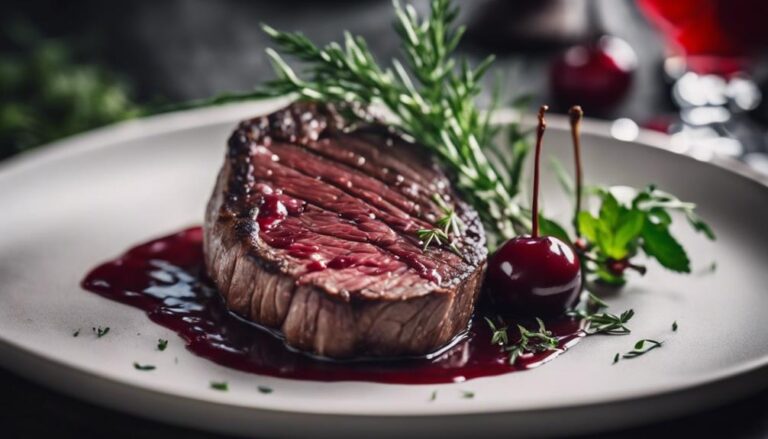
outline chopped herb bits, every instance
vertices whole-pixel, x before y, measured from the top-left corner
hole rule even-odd
[[[228,383],[229,382],[223,381],[218,382],[216,381],[211,381],[210,384],[210,388],[219,391],[223,391],[225,392],[229,390]]]
[[[134,362],[133,365],[136,370],[145,371],[151,371],[156,369],[156,366],[148,364],[143,365],[137,362]]]

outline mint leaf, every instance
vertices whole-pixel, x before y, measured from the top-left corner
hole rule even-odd
[[[600,220],[608,225],[610,229],[615,228],[618,222],[621,209],[618,200],[609,192],[607,191],[602,194],[602,204],[599,213]]]
[[[539,226],[541,235],[546,236],[552,236],[557,238],[571,245],[571,241],[565,229],[556,222],[552,220],[546,218],[540,214],[539,217]]]
[[[625,257],[629,254],[629,250],[630,243],[638,237],[642,231],[645,222],[646,214],[637,210],[633,209],[626,212],[622,215],[612,241],[610,248],[606,249],[608,256],[615,259],[621,259]]]
[[[653,224],[646,220],[642,233],[643,244],[642,248],[647,255],[656,259],[661,265],[670,270],[677,272],[690,273],[690,261],[686,252],[682,246],[670,233],[668,227],[663,225]]]
[[[604,253],[608,253],[614,246],[614,235],[613,226],[607,221],[600,217],[597,222],[596,239],[596,243],[600,250]]]
[[[597,230],[599,226],[599,221],[588,212],[587,211],[583,211],[578,213],[577,222],[580,234],[585,237],[588,241],[593,242],[597,242]]]
[[[652,219],[654,223],[659,224],[668,225],[672,223],[672,218],[670,214],[663,208],[659,207],[654,207],[647,211],[648,216]]]

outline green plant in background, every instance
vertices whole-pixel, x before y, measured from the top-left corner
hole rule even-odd
[[[130,98],[126,84],[100,66],[76,62],[70,49],[62,42],[43,39],[29,28],[18,25],[2,31],[4,38],[10,41],[15,50],[0,54],[0,158],[4,158],[26,149],[99,126],[141,115],[144,110]]]

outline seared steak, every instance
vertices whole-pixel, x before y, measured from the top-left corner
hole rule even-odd
[[[482,280],[486,257],[484,233],[476,212],[458,198],[446,175],[421,146],[406,141],[376,124],[349,128],[330,106],[295,104],[269,115],[242,122],[229,139],[227,155],[208,206],[205,223],[205,258],[208,272],[231,311],[262,326],[279,330],[289,346],[321,356],[333,357],[423,355],[439,349],[467,328]],[[425,252],[416,232],[420,229],[431,229],[442,213],[433,196],[438,193],[455,210],[465,225],[464,233],[455,239],[462,255],[432,244]]]

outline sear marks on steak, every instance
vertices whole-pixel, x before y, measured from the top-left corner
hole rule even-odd
[[[274,113],[242,122],[229,139],[227,155],[207,208],[205,223],[205,254],[207,271],[231,311],[259,325],[280,331],[289,346],[317,355],[335,358],[426,355],[443,347],[466,329],[480,288],[487,254],[484,233],[477,213],[457,197],[446,175],[421,146],[409,143],[378,124],[347,128],[332,106],[298,103]],[[431,227],[442,214],[432,195],[440,194],[455,210],[466,226],[463,236],[453,238],[463,255],[432,245],[424,252],[416,231]]]

